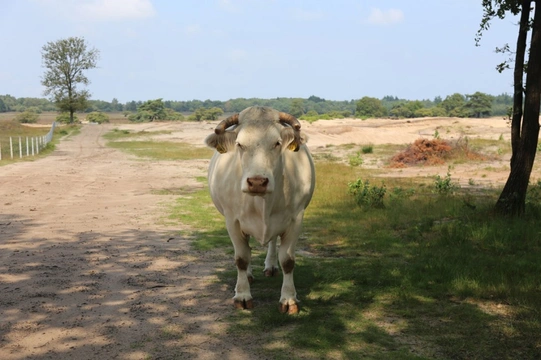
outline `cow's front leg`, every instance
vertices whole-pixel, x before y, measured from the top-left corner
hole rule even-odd
[[[296,291],[294,283],[293,273],[295,265],[295,249],[297,241],[301,231],[302,214],[299,215],[298,221],[281,236],[281,241],[279,251],[279,259],[283,274],[283,282],[281,291],[280,306],[280,310],[282,313],[295,314],[299,312],[299,301],[296,295]]]
[[[250,290],[250,283],[253,279],[251,271],[251,250],[249,246],[249,237],[241,232],[240,229],[231,228],[227,227],[234,247],[235,256],[234,256],[237,269],[237,280],[235,288],[235,295],[233,298],[235,307],[239,309],[249,309],[253,308],[253,302]]]
[[[274,276],[278,274],[278,267],[276,238],[272,240],[271,240],[268,245],[268,249],[265,261],[264,275],[268,277],[270,277]]]

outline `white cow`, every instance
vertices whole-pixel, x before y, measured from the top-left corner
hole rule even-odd
[[[298,312],[298,303],[293,277],[295,262],[295,246],[301,230],[304,211],[311,199],[315,185],[315,172],[313,160],[305,144],[306,138],[297,119],[291,115],[266,107],[253,106],[224,120],[216,127],[215,132],[204,139],[207,145],[217,150],[211,160],[209,170],[208,179],[211,197],[218,211],[224,215],[227,229],[234,247],[236,264],[238,272],[234,300],[235,308],[248,309],[253,307],[250,283],[253,279],[251,264],[251,250],[248,238],[253,237],[262,245],[268,245],[264,272],[266,276],[273,276],[278,270],[278,259],[281,264],[283,275],[280,303],[280,311],[293,314]],[[277,240],[280,236],[280,245],[277,255]]]

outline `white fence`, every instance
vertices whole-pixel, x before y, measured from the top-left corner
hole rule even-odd
[[[43,136],[32,137],[10,136],[9,139],[9,153],[5,154],[2,153],[2,148],[3,146],[0,142],[0,160],[5,159],[13,159],[17,157],[21,158],[24,156],[34,156],[38,154],[50,141],[52,141],[54,130],[56,126],[56,122],[53,122],[51,128],[47,134]],[[4,153],[6,150],[7,146],[4,146]]]

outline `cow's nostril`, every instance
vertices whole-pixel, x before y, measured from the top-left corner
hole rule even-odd
[[[248,188],[250,192],[259,193],[264,193],[266,190],[269,183],[269,179],[265,177],[256,176],[258,177],[247,178]]]

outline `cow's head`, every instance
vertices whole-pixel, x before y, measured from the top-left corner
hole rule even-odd
[[[239,114],[232,115],[218,124],[213,134],[209,135],[205,141],[208,146],[214,148],[222,154],[228,153],[237,157],[242,169],[241,190],[246,193],[260,195],[273,192],[275,188],[277,177],[282,176],[284,164],[282,160],[283,151],[290,151],[297,152],[306,141],[305,136],[300,132],[301,124],[294,116],[266,107],[253,106],[244,110]]]

